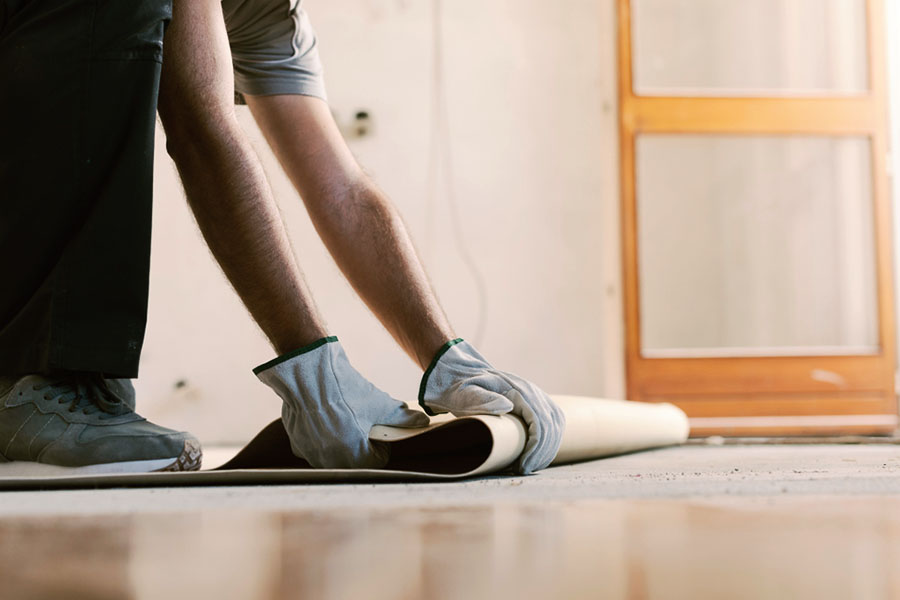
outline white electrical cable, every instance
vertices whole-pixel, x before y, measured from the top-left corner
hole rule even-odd
[[[438,195],[440,180],[438,173],[444,174],[446,194],[451,220],[451,230],[458,253],[469,271],[475,285],[478,302],[478,317],[473,342],[476,346],[480,346],[485,334],[488,303],[486,282],[477,262],[466,245],[455,187],[455,176],[450,135],[449,116],[446,97],[444,66],[442,0],[432,0],[432,31],[433,53],[431,131],[429,149],[428,190],[426,209],[426,241],[429,257],[435,232],[434,223],[434,210]]]

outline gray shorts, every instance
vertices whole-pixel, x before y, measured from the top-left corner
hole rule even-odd
[[[305,12],[300,6],[302,0],[223,0],[222,5],[233,61],[236,101],[242,103],[242,95],[268,95],[295,94],[313,96],[326,100],[322,66],[319,57],[316,35]]]

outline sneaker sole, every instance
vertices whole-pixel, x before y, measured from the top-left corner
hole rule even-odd
[[[185,442],[182,452],[178,457],[152,460],[119,462],[89,465],[78,467],[69,467],[33,462],[17,461],[0,463],[0,478],[27,477],[57,477],[108,474],[193,471],[199,470],[202,463],[202,451],[198,441],[189,438]]]
[[[156,472],[198,471],[201,467],[202,463],[202,450],[198,441],[189,438],[185,443],[182,453],[176,460],[167,466],[154,470]]]

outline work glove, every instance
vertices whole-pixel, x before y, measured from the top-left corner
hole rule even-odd
[[[420,427],[428,425],[429,419],[425,414],[410,409],[404,404],[378,389],[353,368],[336,337],[327,337],[255,368],[254,372],[261,381],[273,389],[283,399],[282,418],[294,454],[317,468],[381,468],[389,460],[389,449],[386,444],[369,441],[369,430],[376,424],[403,427]]]
[[[525,474],[547,467],[557,455],[565,425],[565,416],[548,395],[535,385],[513,374],[494,369],[468,342],[457,339],[447,343],[440,349],[423,376],[419,391],[419,403],[430,416],[448,411],[457,417],[480,414],[501,415],[510,413],[521,418],[527,426],[527,439],[523,452],[514,465],[515,471]]]

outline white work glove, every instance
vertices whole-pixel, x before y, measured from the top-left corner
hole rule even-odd
[[[500,415],[510,413],[521,418],[527,426],[527,438],[524,450],[514,466],[517,472],[525,474],[547,467],[557,455],[565,425],[565,416],[548,395],[535,385],[513,374],[494,369],[468,342],[457,338],[442,347],[423,376],[419,392],[419,403],[430,416],[447,411],[458,417],[481,414]]]
[[[260,380],[273,389],[283,400],[282,419],[295,455],[304,459],[316,468],[381,468],[389,460],[389,449],[385,444],[369,441],[369,430],[375,424],[405,427],[420,427],[428,425],[429,418],[378,389],[353,368],[336,337],[327,337],[298,350],[281,356],[252,370]]]

